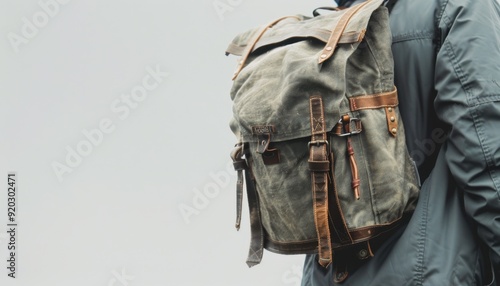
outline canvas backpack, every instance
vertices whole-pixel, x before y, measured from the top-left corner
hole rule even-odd
[[[358,5],[312,17],[300,15],[281,18],[265,26],[247,31],[235,37],[225,53],[241,56],[230,93],[233,104],[233,117],[229,125],[237,138],[237,143],[231,154],[237,173],[237,215],[236,228],[240,227],[244,184],[246,189],[250,214],[251,241],[247,263],[250,267],[261,262],[263,249],[282,254],[318,254],[319,264],[326,267],[333,261],[338,250],[361,245],[365,257],[374,256],[369,241],[393,228],[414,210],[419,190],[418,176],[414,163],[407,152],[403,123],[399,115],[397,90],[394,85],[390,30],[387,8],[382,6],[382,0],[370,0]]]

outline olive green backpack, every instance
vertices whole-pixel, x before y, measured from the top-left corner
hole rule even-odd
[[[247,265],[252,266],[261,262],[263,249],[282,254],[305,254],[318,253],[319,263],[326,267],[335,259],[335,251],[362,244],[365,257],[373,256],[369,241],[393,228],[414,209],[419,190],[418,175],[406,148],[404,130],[398,108],[398,96],[393,80],[393,65],[387,7],[381,6],[383,0],[371,0],[349,8],[311,17],[301,15],[281,18],[267,25],[237,35],[225,53],[242,56],[233,78],[234,82],[230,93],[233,104],[233,117],[229,125],[237,138],[237,145],[231,154],[237,174],[237,217],[236,228],[240,227],[243,192],[245,184],[249,203],[251,240]]]

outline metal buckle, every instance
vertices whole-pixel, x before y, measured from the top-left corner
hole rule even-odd
[[[238,144],[235,144],[234,148],[230,154],[230,156],[233,161],[234,162],[243,157],[244,153],[244,143],[240,142],[236,143]]]
[[[352,131],[339,134],[335,134],[338,136],[342,137],[354,135],[361,133],[362,129],[361,120],[358,118],[350,118],[348,122],[343,122],[345,121],[341,118],[338,122],[339,125],[340,123],[343,127],[344,126],[347,124],[352,125],[350,124],[354,122],[353,126],[356,128],[351,129]]]
[[[308,143],[308,147],[309,149],[311,145],[314,145],[319,146],[321,144],[326,144],[327,146],[327,150],[329,150],[329,144],[328,140],[312,140],[314,141],[309,141]]]

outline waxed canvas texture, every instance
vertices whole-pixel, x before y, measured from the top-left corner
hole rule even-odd
[[[321,38],[304,36],[303,31],[308,28],[334,29],[343,12],[334,12],[312,18],[300,16],[301,20],[287,19],[272,27],[264,36],[273,37],[283,32],[287,40],[260,47],[251,54],[244,67],[234,82],[231,92],[234,116],[229,124],[238,141],[246,144],[246,159],[254,177],[259,200],[262,221],[268,240],[284,243],[291,243],[317,240],[314,218],[310,172],[308,165],[308,143],[311,139],[309,100],[310,96],[322,96],[324,104],[326,130],[332,130],[342,115],[347,114],[361,120],[364,131],[351,137],[360,176],[360,200],[354,200],[351,184],[351,171],[346,150],[346,138],[330,133],[328,137],[330,149],[334,157],[331,189],[335,188],[348,229],[355,230],[376,225],[387,225],[400,219],[403,213],[413,211],[419,189],[416,171],[406,149],[403,123],[400,119],[398,108],[394,110],[399,122],[397,136],[393,137],[388,130],[386,116],[384,108],[350,111],[348,98],[390,92],[394,90],[390,31],[388,27],[388,12],[382,6],[373,12],[360,12],[353,17],[343,34],[364,34],[363,41],[343,42],[337,46],[332,57],[322,64],[317,62],[325,43]],[[257,150],[261,141],[252,131],[254,126],[274,126],[269,149],[278,149],[280,153],[280,163],[268,165]],[[259,29],[255,29],[241,34],[234,39],[232,46],[245,46]],[[294,31],[301,31],[300,36],[294,37]],[[316,251],[312,249],[303,252]]]

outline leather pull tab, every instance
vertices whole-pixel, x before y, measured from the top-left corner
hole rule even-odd
[[[350,166],[351,166],[352,178],[351,187],[352,187],[355,199],[358,200],[360,199],[360,189],[359,191],[360,181],[358,171],[357,162],[356,164],[354,149],[352,145],[351,138],[347,136],[347,152],[349,156]]]
[[[279,149],[278,149],[272,148],[274,149],[269,149],[265,152],[262,154],[262,158],[265,165],[271,165],[278,164],[280,161],[280,153]]]
[[[360,199],[360,188],[359,190],[360,182],[358,169],[355,157],[355,152],[352,143],[351,139],[351,135],[359,133],[360,132],[354,132],[351,128],[351,122],[357,122],[347,114],[342,116],[339,122],[343,124],[347,140],[346,144],[347,146],[347,152],[349,159],[351,169],[352,177],[351,185],[355,199],[358,200]],[[355,128],[358,128],[357,124]],[[359,122],[361,121],[356,121]]]

